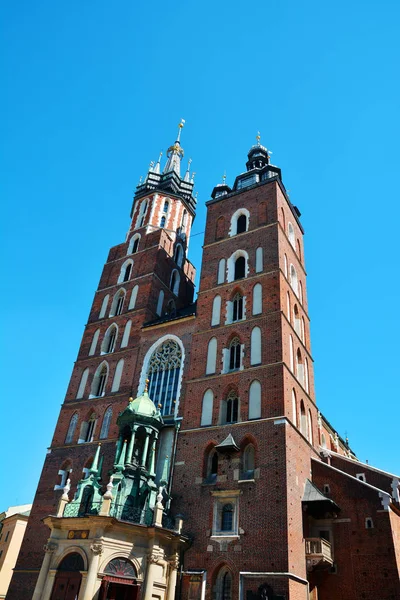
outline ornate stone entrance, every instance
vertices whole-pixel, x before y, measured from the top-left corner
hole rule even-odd
[[[62,560],[58,568],[53,587],[51,598],[51,600],[77,600],[81,584],[82,577],[81,572],[84,568],[83,560],[79,553],[70,553]]]

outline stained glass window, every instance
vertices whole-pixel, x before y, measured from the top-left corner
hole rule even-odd
[[[166,340],[163,344],[158,347],[153,354],[150,360],[148,372],[149,386],[149,395],[156,406],[161,405],[161,411],[163,415],[170,415],[174,413],[174,403],[177,398],[177,393],[180,377],[180,373],[182,361],[182,353],[178,343],[173,340]]]

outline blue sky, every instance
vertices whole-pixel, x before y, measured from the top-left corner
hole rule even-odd
[[[205,203],[226,169],[228,184],[245,168],[246,154],[260,129],[263,143],[271,149],[273,162],[281,167],[292,202],[300,208],[306,233],[305,248],[317,401],[322,411],[343,437],[346,433],[359,458],[393,472],[400,472],[398,445],[400,339],[398,257],[398,173],[400,128],[398,67],[400,60],[398,40],[399,2],[332,2],[284,0],[254,3],[236,2],[110,2],[89,0],[60,2],[3,2],[1,23],[2,115],[1,155],[2,235],[2,417],[0,425],[0,508],[31,501],[63,399],[95,290],[109,247],[125,240],[133,190],[148,166],[174,139],[180,117],[187,119],[181,141],[196,173],[198,211],[193,233],[204,232]],[[200,268],[202,234],[192,239],[190,258]]]

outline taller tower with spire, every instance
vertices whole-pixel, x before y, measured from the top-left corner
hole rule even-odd
[[[46,458],[7,600],[138,600],[195,600],[281,600],[394,599],[399,597],[400,478],[358,462],[349,446],[318,411],[315,400],[302,228],[299,211],[287,195],[280,168],[271,163],[271,154],[258,137],[247,155],[246,169],[229,186],[226,181],[214,187],[208,203],[198,304],[193,302],[195,269],[186,256],[196,204],[191,163],[181,177],[183,119],[175,143],[168,148],[166,164],[151,163],[148,173],[136,188],[127,239],[111,249],[100,279],[66,395]],[[370,577],[370,564],[380,565]]]

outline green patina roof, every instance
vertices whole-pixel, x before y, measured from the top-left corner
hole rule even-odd
[[[135,400],[131,400],[128,406],[124,412],[125,414],[130,412],[139,416],[143,416],[155,418],[161,421],[161,417],[160,412],[150,398],[146,389],[145,390],[142,395],[138,396]]]

